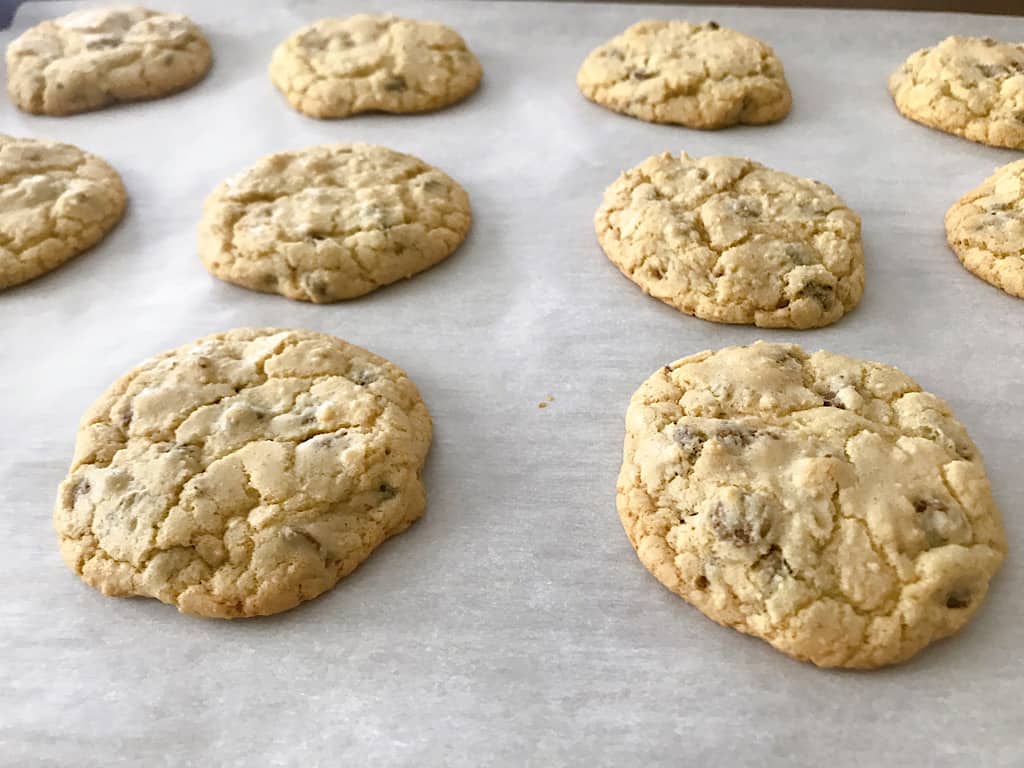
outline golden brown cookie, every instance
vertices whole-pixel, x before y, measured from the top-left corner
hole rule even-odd
[[[623,173],[608,189],[594,219],[598,240],[609,259],[645,292],[688,314],[716,322],[755,324],[762,327],[813,328],[833,323],[858,304],[864,289],[864,267],[859,218],[826,184],[774,170],[747,159],[727,157],[693,158],[662,153]]]
[[[873,668],[905,660],[930,643],[960,630],[977,611],[1006,552],[1005,535],[978,449],[945,403],[893,367],[824,352],[808,355],[796,345],[760,343],[705,352],[676,361],[653,374],[634,394],[627,413],[624,458],[618,482],[618,511],[641,561],[661,582],[717,622],[765,640],[786,654],[824,666]]]
[[[101,108],[115,103],[159,98],[187,88],[199,81],[209,70],[212,59],[209,44],[197,26],[185,16],[157,12],[138,7],[79,10],[31,28],[7,47],[8,90],[12,100],[20,109],[32,113],[52,115],[67,115]]]
[[[64,560],[85,582],[109,596],[150,596],[199,616],[229,618],[273,614],[319,596],[358,566],[384,540],[404,530],[423,513],[426,501],[420,475],[431,441],[431,420],[415,386],[399,368],[370,352],[333,337],[309,331],[239,329],[210,336],[148,360],[114,383],[83,416],[69,474],[59,489],[54,520]]]
[[[441,24],[406,19],[390,15],[378,16],[362,14],[348,18],[323,19],[299,30],[283,42],[274,52],[270,66],[270,78],[295,109],[315,118],[338,118],[369,111],[407,113],[435,110],[459,101],[474,91],[482,78],[482,67],[457,32]]]
[[[577,85],[587,98],[612,110],[651,122],[679,124],[693,128],[714,129],[737,124],[760,124],[778,121],[789,112],[792,99],[781,62],[770,47],[761,41],[710,22],[699,24],[676,21],[651,20],[638,23],[592,52],[583,63],[577,75]]]
[[[905,116],[922,124],[985,144],[1019,149],[1024,148],[1024,44],[1000,42],[988,37],[950,36],[934,47],[920,50],[911,55],[889,79],[889,90],[900,112]]]
[[[55,268],[99,242],[121,220],[126,204],[126,195],[119,174],[104,161],[71,145],[26,138],[16,138],[0,134],[0,290],[35,278]]]
[[[453,253],[468,233],[471,218],[468,195],[452,178],[415,157],[367,144],[335,144],[270,155],[218,187],[206,202],[199,230],[199,250],[203,263],[216,277],[255,290],[278,293],[293,299],[323,303],[356,297],[431,267]]]
[[[999,168],[978,187],[969,192],[950,208],[945,217],[946,231],[949,244],[965,267],[976,276],[1014,296],[1024,299],[1024,159]]]

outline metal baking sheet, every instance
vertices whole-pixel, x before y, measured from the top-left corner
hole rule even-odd
[[[899,116],[886,93],[886,77],[908,53],[955,32],[1024,40],[1024,20],[970,15],[514,2],[223,2],[181,0],[151,4],[188,13],[202,25],[215,48],[215,68],[202,84],[173,98],[61,119],[24,116],[4,100],[0,113],[3,132],[69,141],[105,157],[122,172],[131,199],[125,220],[102,245],[42,278],[0,295],[0,765],[536,765],[909,766],[1022,766],[1024,588],[1020,411],[1024,355],[1024,304],[966,273],[944,243],[943,213],[958,196],[1020,153],[989,148],[924,128]],[[949,401],[981,447],[1004,518],[1012,551],[983,608],[967,630],[901,666],[870,674],[819,670],[711,622],[657,584],[638,562],[616,518],[614,494],[628,396],[656,367],[692,352],[761,338],[786,340],[895,364]],[[50,521],[55,489],[67,470],[79,415],[112,380],[144,358],[205,334],[237,326],[305,327],[336,334],[393,359],[412,375],[433,414],[437,432],[426,472],[430,506],[424,519],[382,548],[332,592],[292,612],[265,619],[230,622],[193,619],[153,600],[113,600],[86,587],[60,562]],[[590,221],[604,189],[621,171],[658,151],[735,154],[828,182],[863,217],[868,289],[859,308],[835,326],[805,333],[703,323],[645,296],[601,254]],[[273,151],[344,139],[371,141],[416,154],[458,178],[471,194],[475,221],[465,246],[436,269],[358,300],[318,307],[245,291],[210,278],[196,256],[195,231],[203,199],[219,181]],[[792,114],[778,125],[705,132],[642,123],[589,104],[575,89],[575,71],[588,50],[644,17],[713,19],[769,41],[782,57],[795,96]],[[487,73],[479,93],[454,108],[422,116],[368,116],[322,123],[291,111],[265,75],[272,48],[306,21],[370,9],[448,22],[465,36]],[[74,5],[27,3],[0,42]]]

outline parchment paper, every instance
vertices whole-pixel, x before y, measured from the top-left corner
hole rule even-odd
[[[944,243],[943,213],[955,199],[1019,153],[981,146],[913,124],[895,112],[885,78],[910,52],[956,32],[1024,40],[1024,20],[935,14],[487,2],[339,2],[251,3],[153,0],[153,7],[185,11],[203,26],[215,50],[215,67],[203,84],[173,98],[62,119],[24,116],[3,100],[2,131],[72,142],[109,160],[122,173],[131,199],[126,219],[99,248],[0,298],[0,765],[315,765],[1024,766],[1024,593],[1021,448],[1024,305],[967,273]],[[978,617],[963,633],[901,666],[874,673],[823,672],[713,623],[663,588],[640,566],[613,508],[625,409],[633,389],[658,366],[697,351],[760,338],[785,340],[893,363],[948,400],[981,447],[1004,518],[1012,551]],[[60,561],[50,520],[55,489],[67,470],[79,415],[114,378],[151,355],[215,331],[246,325],[304,327],[334,333],[389,357],[411,373],[433,415],[437,431],[426,473],[429,503],[425,518],[382,548],[332,592],[292,612],[266,619],[228,622],[189,618],[154,600],[111,600],[85,586]],[[774,332],[692,319],[645,296],[603,256],[590,221],[607,183],[652,153],[683,149],[694,154],[737,154],[829,183],[863,217],[868,286],[861,307],[833,327],[809,332]],[[475,217],[472,235],[453,257],[425,274],[352,302],[317,307],[230,286],[211,278],[197,260],[194,235],[203,199],[221,179],[273,151],[338,140],[366,140],[413,153],[446,170],[468,188]],[[782,58],[795,96],[792,114],[779,125],[707,133],[642,123],[589,104],[575,89],[575,71],[588,50],[642,17],[711,18],[770,41]],[[303,22],[370,9],[439,20],[457,27],[481,59],[486,73],[481,91],[460,106],[425,116],[373,116],[322,123],[291,111],[265,75],[272,48]],[[31,3],[22,8],[2,42],[74,3]]]

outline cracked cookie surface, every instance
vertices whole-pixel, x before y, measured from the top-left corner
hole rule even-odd
[[[148,360],[114,383],[83,416],[69,474],[59,488],[54,522],[65,561],[86,583],[108,595],[153,597],[191,614],[221,618],[266,615],[286,610],[331,588],[388,538],[404,530],[425,511],[425,496],[420,474],[431,440],[431,420],[415,386],[398,366],[334,337],[309,331],[238,329],[210,336]]]
[[[197,26],[188,17],[157,12],[137,7],[77,11],[31,28],[9,45],[6,53],[9,95],[20,109],[34,114],[66,115],[97,109],[116,103],[159,98],[187,88],[201,79],[209,70],[212,58],[209,44]]]
[[[427,269],[450,255],[464,239],[472,222],[468,197],[462,187],[441,171],[412,156],[367,144],[335,144],[270,155],[218,187],[207,200],[199,230],[199,252],[204,264],[216,277],[259,291],[276,292],[293,299],[322,303],[352,298]]]
[[[53,269],[96,244],[117,224],[124,212],[126,201],[125,191],[118,173],[104,161],[71,145],[33,139],[12,137],[0,134],[0,290],[28,281]]]
[[[1024,149],[1024,44],[1003,43],[987,37],[950,36],[935,46],[914,52],[889,78],[889,90],[899,111],[905,116],[919,123],[981,143],[995,146]]]
[[[1016,297],[1024,298],[1024,159],[1000,167],[978,187],[969,192],[950,208],[945,217],[948,242],[966,269],[987,282]]]
[[[435,110],[463,99],[476,89],[482,77],[482,68],[459,34],[442,24],[405,19],[391,15],[377,16],[361,14],[349,18],[323,19],[297,31],[275,50],[270,65],[270,79],[296,110],[317,118],[338,118],[369,111],[405,113]]]
[[[781,62],[769,46],[756,39],[712,23],[694,24],[678,21],[642,21],[593,51],[584,61],[577,75],[578,87],[587,98],[612,110],[651,122],[679,124],[693,128],[714,129],[737,124],[760,124],[778,121],[789,112],[792,99]]]
[[[645,292],[689,314],[711,321],[804,329],[833,323],[858,304],[864,289],[864,268],[859,219],[826,184],[777,171],[746,159],[726,157],[693,158],[662,153],[623,173],[607,190],[594,221],[598,239],[608,258]]]
[[[717,622],[763,639],[787,654],[825,666],[872,668],[905,660],[931,642],[958,631],[978,609],[1007,549],[1001,524],[978,449],[945,403],[893,367],[825,352],[807,355],[796,345],[761,343],[700,353],[677,361],[650,376],[633,396],[627,412],[624,457],[618,481],[617,507],[624,527],[642,562],[663,584]]]

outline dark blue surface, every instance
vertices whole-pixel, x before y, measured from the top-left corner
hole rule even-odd
[[[21,0],[0,0],[0,29],[8,27],[12,21],[15,11],[20,4]]]

